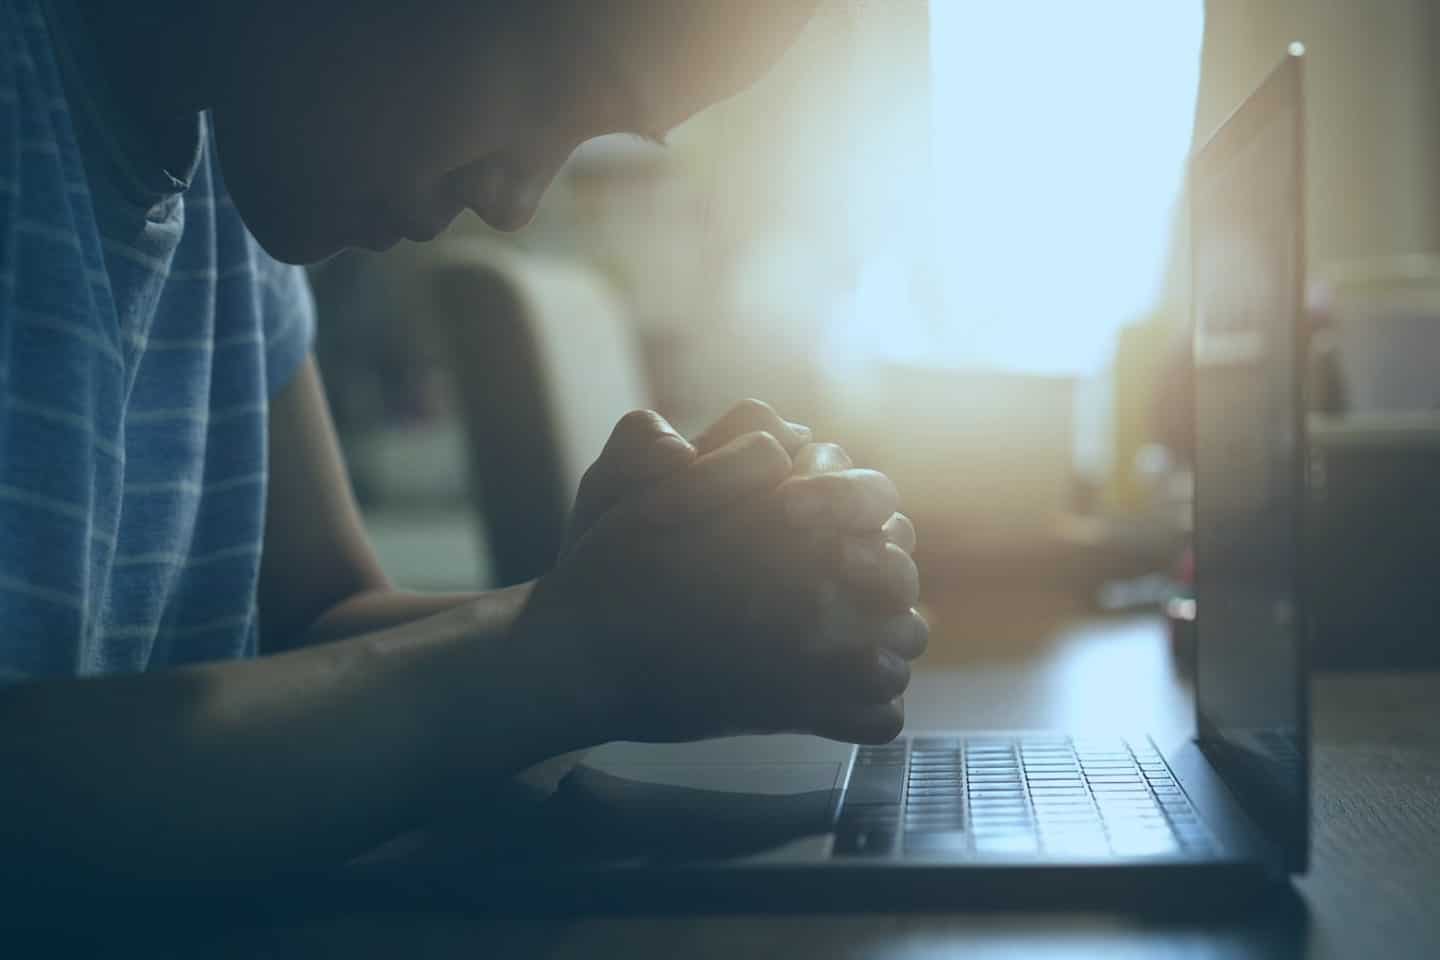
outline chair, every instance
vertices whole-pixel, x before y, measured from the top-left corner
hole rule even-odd
[[[543,574],[554,562],[563,539],[568,514],[585,469],[599,455],[616,420],[629,410],[647,405],[648,398],[639,358],[621,302],[599,273],[581,263],[547,258],[482,243],[448,244],[427,268],[435,336],[449,366],[468,444],[471,488],[481,510],[497,586],[519,583]]]

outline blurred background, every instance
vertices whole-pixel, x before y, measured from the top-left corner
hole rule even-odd
[[[1378,524],[1375,503],[1396,498],[1377,487],[1344,487],[1345,450],[1384,450],[1398,478],[1440,456],[1440,172],[1440,7],[1429,0],[1112,0],[996,3],[992,0],[829,0],[800,43],[761,85],[679,128],[666,149],[622,138],[591,141],[574,156],[528,231],[503,237],[468,214],[435,244],[338,257],[312,272],[321,318],[318,353],[368,525],[392,579],[414,589],[462,589],[524,581],[550,565],[578,479],[623,411],[651,405],[690,433],[745,396],[761,397],[895,478],[918,528],[931,617],[1026,590],[1034,617],[1053,607],[1119,615],[1183,604],[1189,501],[1187,156],[1273,67],[1293,39],[1307,45],[1308,252],[1314,314],[1314,438],[1334,453],[1335,531]],[[1424,550],[1409,514],[1394,521],[1400,542],[1367,566],[1392,579]],[[1013,619],[990,640],[995,658],[1028,626]],[[1362,589],[1333,617],[1369,618]],[[940,629],[934,657],[944,663],[952,634]],[[1413,509],[1424,486],[1398,493]]]

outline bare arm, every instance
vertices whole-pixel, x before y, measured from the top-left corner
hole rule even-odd
[[[502,642],[517,596],[501,593],[490,604],[460,606],[432,618],[375,634],[246,662],[214,664],[134,676],[33,683],[0,691],[0,869],[16,880],[57,867],[65,880],[94,881],[119,873],[131,882],[315,867],[339,861],[421,820],[454,789],[511,773],[545,757],[587,745],[577,738],[597,726],[584,710],[584,688],[562,663],[528,661],[539,653],[527,645]]]
[[[341,454],[318,371],[312,358],[272,403],[269,427],[269,485],[264,550],[259,591],[263,652],[274,652],[355,636],[419,620],[481,598],[479,594],[426,595],[393,590],[366,537]]]
[[[277,483],[260,602],[272,637],[292,638],[289,650],[246,662],[210,664],[126,677],[43,681],[0,690],[0,887],[53,881],[127,887],[328,866],[371,847],[455,801],[546,758],[621,736],[678,739],[737,729],[809,729],[866,740],[892,737],[901,716],[889,704],[909,677],[806,627],[797,633],[783,611],[755,625],[757,589],[788,609],[794,594],[768,572],[737,579],[767,557],[720,513],[776,490],[792,462],[772,436],[753,433],[700,458],[681,440],[686,467],[607,514],[545,583],[468,598],[417,598],[389,593],[362,539],[346,524],[304,523],[299,514],[354,515],[333,441],[292,423],[296,405],[329,428],[314,371],[307,369],[275,406],[283,456],[271,467]],[[833,502],[848,515],[868,514],[866,486],[817,485],[790,492],[848,493]],[[339,495],[300,482],[332,468],[340,473]],[[770,686],[756,690],[754,668],[761,662]],[[628,417],[619,434],[645,423]]]
[[[364,539],[313,364],[308,363],[271,407],[271,492],[261,598],[266,652],[286,651],[251,662],[220,663],[129,677],[46,681],[0,690],[0,871],[28,877],[44,867],[81,882],[118,871],[133,878],[232,874],[248,866],[269,871],[332,864],[422,820],[457,785],[479,786],[581,745],[576,732],[593,729],[563,664],[526,662],[535,651],[505,641],[530,592],[528,586],[479,596],[431,597],[391,592]]]

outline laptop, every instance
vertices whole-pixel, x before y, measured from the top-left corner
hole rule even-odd
[[[1121,897],[1126,903],[1239,894],[1306,870],[1309,839],[1308,712],[1299,544],[1305,463],[1302,423],[1302,50],[1297,46],[1192,160],[1196,475],[1195,544],[1197,562],[1196,735],[1176,745],[1147,737],[1091,738],[1057,732],[911,731],[889,745],[857,747],[803,736],[742,737],[679,745],[612,744],[597,750],[563,783],[546,814],[508,825],[492,857],[466,859],[451,876],[457,890],[488,903],[569,904],[585,908],[786,909],[982,904],[1051,901],[1066,906]]]

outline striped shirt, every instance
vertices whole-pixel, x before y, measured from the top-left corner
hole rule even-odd
[[[265,509],[267,402],[309,354],[314,310],[302,271],[270,260],[245,229],[221,181],[207,116],[196,115],[189,165],[169,172],[147,161],[144,141],[118,125],[82,24],[62,0],[0,0],[0,680],[140,671],[164,665],[254,655],[257,645],[256,593]]]

